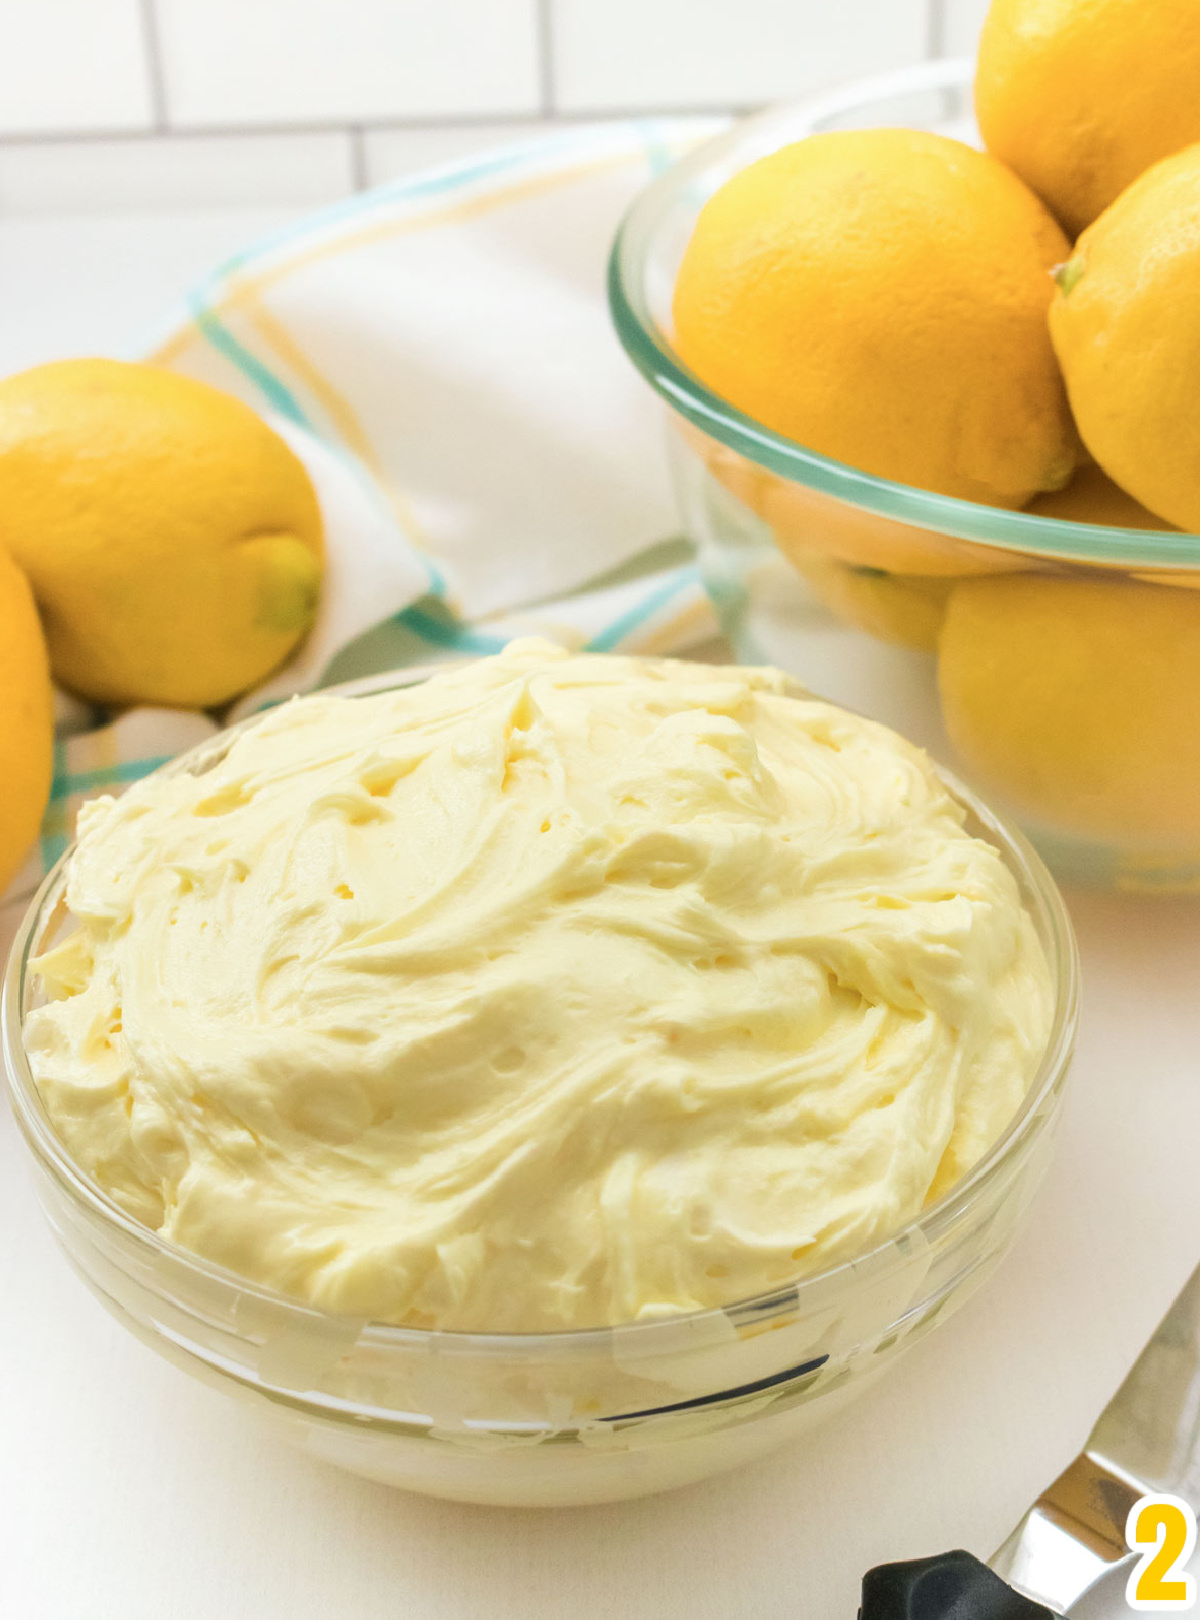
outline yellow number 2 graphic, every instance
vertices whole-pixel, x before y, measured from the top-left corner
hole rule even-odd
[[[1126,1525],[1126,1541],[1131,1548],[1141,1554],[1130,1575],[1126,1587],[1126,1602],[1131,1609],[1142,1611],[1186,1611],[1196,1603],[1196,1579],[1182,1567],[1188,1562],[1196,1543],[1197,1527],[1195,1512],[1189,1504],[1179,1497],[1164,1494],[1142,1496],[1130,1510]]]

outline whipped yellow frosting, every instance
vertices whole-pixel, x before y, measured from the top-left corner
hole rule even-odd
[[[866,1248],[918,1212],[996,1141],[1025,1093],[1048,1038],[1052,996],[1047,965],[1010,873],[993,847],[973,836],[924,755],[884,728],[810,697],[778,671],[566,654],[543,642],[522,643],[410,689],[359,699],[313,696],[272,711],[202,774],[156,775],[84,809],[67,892],[77,929],[36,966],[52,999],[27,1018],[27,1046],[39,1089],[68,1151],[120,1205],[172,1241],[250,1278],[331,1310],[438,1329],[533,1331],[597,1325],[727,1303]]]

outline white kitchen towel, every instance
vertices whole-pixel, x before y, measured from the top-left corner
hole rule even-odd
[[[688,548],[677,536],[656,402],[620,349],[608,319],[604,277],[611,238],[635,193],[673,158],[721,126],[717,120],[669,119],[580,127],[441,168],[353,198],[249,249],[216,271],[134,356],[183,371],[235,393],[264,414],[304,460],[317,488],[327,529],[328,571],[316,628],[296,657],[222,720],[307,689],[431,659],[496,650],[515,634],[542,633],[575,647],[678,652],[715,634],[714,618]],[[33,888],[70,841],[79,804],[98,792],[115,791],[217,728],[217,717],[139,709],[113,719],[65,700],[61,705],[54,785],[40,844],[4,900],[0,935],[11,931]]]

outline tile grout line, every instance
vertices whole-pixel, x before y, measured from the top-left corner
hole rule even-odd
[[[536,11],[536,29],[539,75],[539,92],[540,110],[543,117],[550,117],[555,111],[556,92],[554,59],[553,0],[534,0]]]
[[[91,128],[0,133],[0,149],[108,142],[172,143],[195,139],[249,139],[271,137],[362,134],[423,133],[438,130],[520,126],[541,115],[527,110],[518,112],[449,114],[435,118],[383,119],[355,124],[349,120],[250,124],[169,124],[158,130],[139,127]],[[751,106],[710,103],[683,105],[642,105],[627,107],[602,107],[574,110],[554,109],[547,121],[558,126],[629,120],[653,116],[708,117],[747,113],[755,109]]]
[[[363,125],[353,125],[348,130],[351,155],[351,184],[355,192],[365,191],[369,186],[365,129]]]
[[[139,0],[139,11],[142,39],[147,63],[154,129],[153,133],[161,135],[169,126],[165,76],[155,0]]]
[[[926,53],[929,58],[936,59],[945,55],[946,32],[945,0],[928,0],[929,7],[927,25]]]
[[[952,0],[928,0],[926,48],[929,59],[944,59],[947,54],[948,19],[947,9]],[[950,120],[961,112],[961,99],[958,91],[952,88],[946,88],[937,93],[942,120]]]

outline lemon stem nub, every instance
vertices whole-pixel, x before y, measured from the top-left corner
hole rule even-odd
[[[298,633],[308,629],[316,615],[322,574],[320,561],[303,541],[291,535],[256,536],[240,544],[241,562],[252,569],[255,577],[255,604],[254,621],[261,629],[278,634]]]
[[[1082,257],[1078,255],[1055,267],[1051,273],[1059,291],[1064,297],[1068,297],[1084,273],[1084,263]]]

